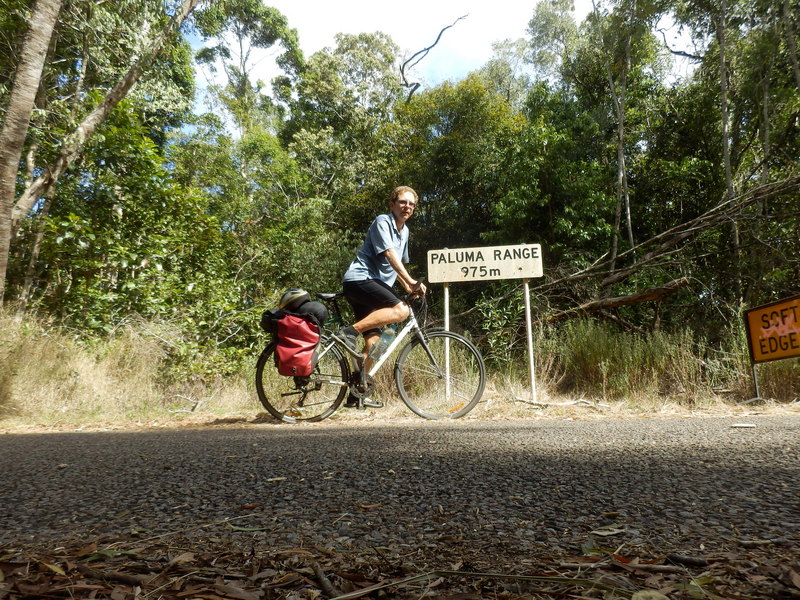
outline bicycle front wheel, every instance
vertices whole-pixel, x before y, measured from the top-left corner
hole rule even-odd
[[[311,375],[304,377],[283,376],[278,373],[275,361],[276,342],[268,344],[258,359],[256,370],[256,389],[260,401],[269,414],[279,420],[287,422],[308,421],[320,421],[333,414],[343,401],[348,391],[349,367],[346,359],[338,348],[323,338],[320,344],[320,355],[314,370]]]
[[[427,419],[458,418],[467,414],[480,401],[485,385],[485,366],[479,351],[472,343],[458,334],[442,330],[424,332],[425,343],[417,337],[403,347],[395,365],[395,377],[399,393],[403,401],[414,413]]]

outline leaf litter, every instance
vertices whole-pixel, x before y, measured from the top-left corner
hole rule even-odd
[[[291,600],[418,599],[465,600],[491,598],[507,600],[563,599],[642,600],[685,599],[734,600],[800,599],[800,551],[797,544],[733,545],[729,550],[702,557],[668,553],[650,556],[640,548],[602,549],[589,544],[575,557],[555,548],[552,556],[500,556],[469,545],[449,544],[436,549],[377,547],[355,550],[336,544],[291,548],[265,547],[264,541],[225,540],[200,534],[189,537],[177,535],[146,540],[108,538],[51,550],[0,545],[0,600],[42,599],[175,600]]]

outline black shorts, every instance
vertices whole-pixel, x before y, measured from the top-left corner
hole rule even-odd
[[[383,308],[390,308],[403,302],[386,283],[375,279],[354,281],[343,281],[344,296],[352,306],[357,321],[361,320],[376,310]],[[363,335],[380,334],[380,329],[374,329],[363,333]]]

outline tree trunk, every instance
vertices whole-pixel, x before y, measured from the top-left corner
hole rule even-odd
[[[33,287],[34,277],[36,273],[36,268],[46,225],[46,220],[52,204],[52,198],[46,198],[41,211],[37,216],[38,223],[36,229],[36,233],[32,244],[25,275],[22,289],[19,295],[19,304],[18,311],[24,312],[30,299],[31,294]]]
[[[783,17],[784,29],[786,36],[795,79],[798,90],[800,93],[800,64],[798,63],[797,48],[794,30],[792,22],[789,4],[789,0],[784,0],[783,5]]]
[[[734,197],[734,191],[730,142],[730,114],[728,102],[728,81],[726,23],[727,17],[727,8],[724,0],[719,4],[719,12],[712,17],[719,49],[720,112],[721,116],[723,158],[726,188],[724,201],[728,201]],[[738,221],[735,216],[731,222],[731,246],[733,263],[733,282],[737,300],[742,301],[742,279],[740,269],[740,257],[741,253]]]
[[[617,129],[615,138],[617,159],[617,178],[616,182],[617,202],[612,243],[610,254],[611,260],[611,271],[615,269],[615,260],[619,250],[619,241],[621,234],[622,214],[625,214],[627,236],[630,249],[635,245],[633,236],[632,223],[624,144],[625,138],[625,116],[627,85],[627,76],[630,69],[630,54],[631,34],[629,29],[625,41],[625,59],[620,76],[620,83],[617,85],[607,57],[603,60],[615,115],[617,119]],[[598,10],[594,0],[592,4],[599,35],[603,38]]]
[[[720,7],[720,12],[714,19],[716,33],[719,49],[720,108],[721,118],[723,159],[726,185],[726,201],[734,197],[730,144],[730,115],[728,103],[728,78],[726,52],[725,8],[723,3]]]
[[[625,113],[627,101],[627,77],[630,71],[631,63],[631,35],[628,31],[625,42],[625,61],[621,78],[619,97],[617,102],[618,106],[618,143],[619,184],[626,214],[626,228],[628,236],[629,247],[633,248],[635,244],[632,226],[632,219],[625,153]],[[634,15],[632,13],[630,22],[633,22]]]
[[[25,37],[19,63],[11,91],[0,137],[0,306],[2,306],[5,294],[5,285],[12,233],[12,225],[17,176],[31,116],[34,106],[49,44],[61,6],[61,0],[37,0],[30,17],[30,27]]]

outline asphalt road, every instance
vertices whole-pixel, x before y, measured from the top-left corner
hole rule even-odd
[[[420,548],[445,559],[454,549],[470,546],[496,555],[519,556],[542,551],[567,553],[588,543],[657,549],[662,552],[704,554],[734,542],[772,540],[796,546],[800,539],[800,416],[762,417],[486,422],[471,420],[447,423],[416,421],[379,424],[253,425],[146,431],[0,435],[0,544],[57,546],[103,539],[148,539],[165,534],[284,547]]]

